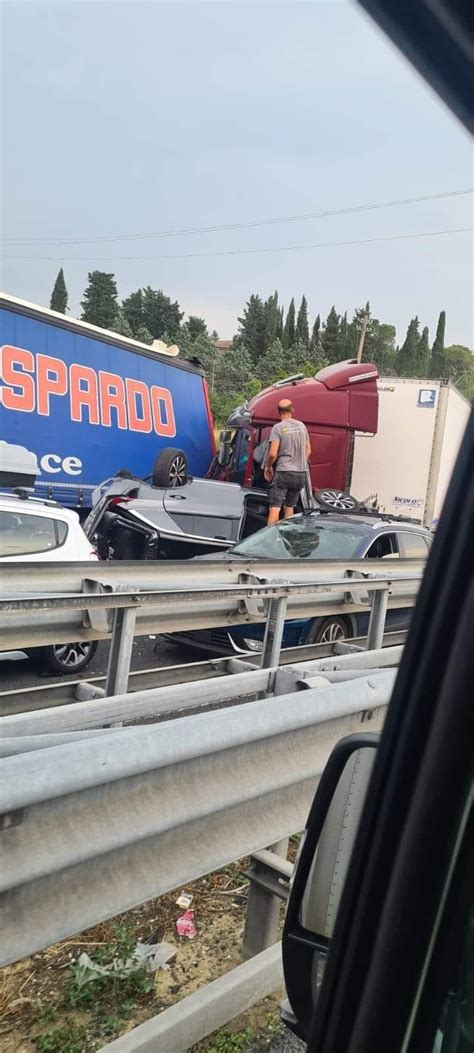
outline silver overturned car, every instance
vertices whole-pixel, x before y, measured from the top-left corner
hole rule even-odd
[[[94,492],[92,498],[93,507],[83,526],[87,536],[97,549],[101,559],[128,560],[186,559],[199,555],[221,552],[267,525],[268,496],[265,491],[246,489],[236,484],[197,478],[188,478],[184,485],[165,488],[152,485],[150,481],[133,478],[130,473],[124,472],[103,482]]]

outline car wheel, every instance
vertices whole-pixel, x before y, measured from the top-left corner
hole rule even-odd
[[[187,460],[184,451],[174,448],[168,448],[160,452],[155,461],[152,476],[152,484],[157,487],[174,488],[182,486],[187,482],[188,475],[187,470]]]
[[[333,615],[322,620],[317,620],[311,627],[307,638],[306,643],[322,643],[329,644],[348,639],[350,635],[348,627],[344,620]]]
[[[316,490],[314,493],[315,500],[321,507],[333,512],[341,513],[358,511],[360,507],[360,503],[350,494],[336,489],[328,488]]]
[[[43,667],[48,671],[57,675],[81,672],[89,664],[97,649],[97,641],[82,641],[82,642],[59,644],[41,648],[40,656]]]

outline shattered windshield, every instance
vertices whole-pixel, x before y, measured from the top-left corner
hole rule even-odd
[[[304,517],[298,520],[288,520],[262,530],[247,538],[232,549],[232,555],[269,559],[323,559],[354,558],[366,531],[362,526],[315,521],[315,517]]]

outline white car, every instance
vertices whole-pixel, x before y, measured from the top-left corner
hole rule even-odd
[[[97,560],[98,556],[83,531],[77,514],[52,502],[30,497],[26,490],[20,490],[15,493],[0,492],[0,562],[70,562]],[[89,663],[97,647],[97,643],[92,641],[54,645],[27,651],[28,656],[39,655],[44,666],[51,672],[58,674],[79,672]]]

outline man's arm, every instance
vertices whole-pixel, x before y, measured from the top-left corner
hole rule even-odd
[[[264,476],[267,481],[271,482],[273,475],[273,466],[277,458],[280,444],[280,439],[271,441],[266,461],[264,472]]]

